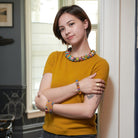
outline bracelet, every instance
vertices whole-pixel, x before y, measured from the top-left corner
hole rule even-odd
[[[53,111],[53,106],[54,102],[52,102],[48,100],[48,101],[45,108],[45,113],[52,113]]]
[[[77,79],[76,82],[77,90],[78,94],[81,94],[79,82]]]

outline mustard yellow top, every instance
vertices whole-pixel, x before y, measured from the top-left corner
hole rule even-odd
[[[44,74],[47,73],[52,73],[52,81],[51,88],[59,87],[62,86],[70,84],[75,82],[75,80],[80,80],[91,75],[92,74],[96,72],[96,77],[94,78],[99,78],[104,80],[107,81],[109,69],[109,66],[106,60],[98,56],[97,54],[92,57],[89,59],[83,61],[77,62],[73,62],[68,60],[65,56],[65,52],[56,52],[58,51],[51,53],[48,59],[44,69]],[[95,120],[96,118],[95,114],[91,119],[72,119],[60,116],[53,113],[53,114],[48,113],[45,117],[45,121],[43,127],[43,129],[51,133],[57,134],[60,135],[86,135],[95,134],[97,133]],[[80,94],[82,95],[76,95],[71,98],[70,98],[62,103],[60,104],[80,103],[84,102],[84,94]]]

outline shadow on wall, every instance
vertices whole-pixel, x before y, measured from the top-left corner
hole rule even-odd
[[[114,95],[114,90],[113,83],[109,75],[107,86],[105,91],[104,94],[103,100],[101,102],[99,109],[99,113],[98,122],[100,127],[98,128],[99,130],[97,131],[101,132],[99,134],[99,138],[107,138],[108,136],[108,132],[109,132],[112,114]],[[102,124],[106,124],[107,125],[102,125]]]

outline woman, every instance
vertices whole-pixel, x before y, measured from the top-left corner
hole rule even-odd
[[[108,76],[109,68],[107,61],[96,54],[95,51],[90,49],[88,42],[88,37],[91,30],[91,23],[88,17],[82,8],[75,5],[63,7],[59,10],[55,18],[53,29],[55,36],[62,41],[62,43],[67,45],[71,45],[71,48],[67,49],[67,51],[59,52],[57,51],[52,53],[49,57],[45,66],[43,77],[40,85],[40,89],[36,98],[36,106],[41,110],[46,112],[45,121],[43,127],[43,138],[67,138],[71,137],[88,138],[95,138],[97,133],[95,119],[96,119],[95,112],[99,104],[103,94]]]

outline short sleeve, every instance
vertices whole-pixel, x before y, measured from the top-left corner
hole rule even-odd
[[[57,52],[52,52],[49,56],[47,60],[44,68],[43,75],[46,73],[53,73],[54,68],[56,64],[57,56]]]
[[[98,78],[104,80],[107,84],[107,81],[109,73],[109,65],[107,61],[105,59],[101,58],[96,64],[93,70],[93,73],[97,73],[96,74],[95,78]]]

